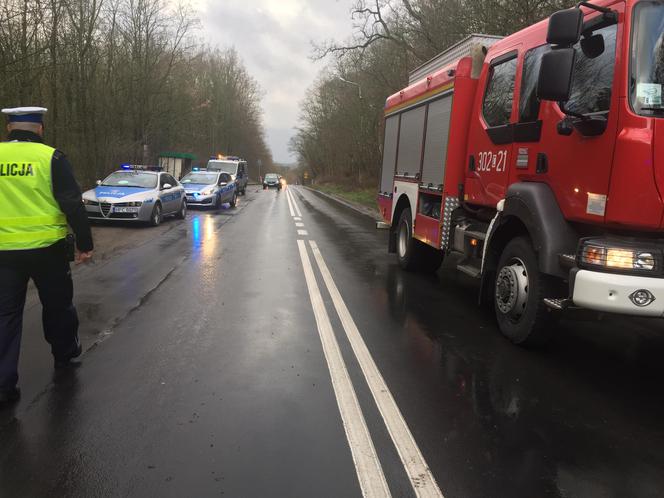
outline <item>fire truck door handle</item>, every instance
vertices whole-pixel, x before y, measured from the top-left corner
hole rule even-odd
[[[476,170],[475,159],[473,155],[472,154],[469,158],[469,171],[474,171]]]
[[[546,154],[544,153],[538,153],[537,158],[536,169],[536,173],[539,174],[543,174],[548,172],[548,158]]]

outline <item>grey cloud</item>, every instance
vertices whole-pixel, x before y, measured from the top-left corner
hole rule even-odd
[[[298,104],[324,64],[311,61],[312,40],[319,42],[331,38],[344,39],[350,34],[351,25],[348,13],[352,0],[332,2],[328,0],[291,1],[281,2],[273,0],[232,0],[223,2],[207,0],[202,17],[205,35],[211,43],[223,46],[234,46],[242,58],[249,71],[258,81],[265,93],[264,104],[266,131],[269,144],[277,161],[285,162],[293,160],[287,150],[287,143],[297,123]],[[296,12],[291,12],[296,5],[303,7]],[[278,5],[284,5],[284,10],[276,10]]]

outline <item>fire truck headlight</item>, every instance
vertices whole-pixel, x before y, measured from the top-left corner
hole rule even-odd
[[[609,248],[607,251],[606,262],[606,266],[610,268],[624,269],[626,270],[634,268],[634,252],[630,250],[626,250],[613,248]]]
[[[581,251],[580,258],[580,264],[586,265],[603,267],[607,269],[647,271],[651,271],[658,270],[657,260],[660,259],[654,252],[627,248],[602,246],[595,241],[584,244]]]
[[[638,253],[634,262],[634,268],[646,270],[654,270],[656,265],[655,264],[655,258],[653,254],[646,252],[641,252],[643,253]]]
[[[602,247],[595,246],[589,245],[585,245],[582,251],[581,258],[581,262],[586,264],[603,266],[606,259],[606,249]]]

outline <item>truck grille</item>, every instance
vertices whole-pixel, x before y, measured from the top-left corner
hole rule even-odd
[[[106,217],[109,215],[111,208],[111,203],[107,203],[101,202],[100,205],[101,211],[104,217]]]

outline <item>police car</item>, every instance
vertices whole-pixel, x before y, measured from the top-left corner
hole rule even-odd
[[[245,195],[248,184],[248,171],[246,162],[238,157],[234,156],[220,156],[222,155],[209,159],[207,166],[207,171],[221,171],[230,174],[233,180],[236,184],[236,187],[239,194]]]
[[[230,174],[222,171],[210,171],[203,169],[195,169],[183,177],[181,182],[185,188],[187,203],[190,206],[212,207],[218,210],[222,204],[226,203],[235,208],[238,194],[238,186]]]
[[[86,191],[83,195],[83,201],[89,220],[103,220],[147,222],[153,226],[159,225],[165,216],[174,215],[180,219],[184,219],[187,211],[187,203],[184,189],[180,183],[169,174],[156,168],[141,166],[130,166],[126,165],[120,170],[114,172],[102,181],[97,182],[98,186],[94,189]]]

